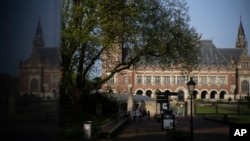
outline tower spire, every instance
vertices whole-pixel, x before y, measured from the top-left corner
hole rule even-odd
[[[244,31],[244,29],[242,23],[242,17],[240,15],[240,23],[238,31],[238,35],[245,36]]]
[[[40,15],[39,17],[38,24],[36,29],[35,36],[33,42],[33,49],[35,49],[39,48],[44,47],[44,43],[42,29],[40,18]]]
[[[242,48],[244,52],[245,55],[248,51],[248,47],[247,42],[245,36],[244,30],[242,22],[242,18],[240,15],[240,24],[239,25],[237,39],[236,44],[236,48]]]

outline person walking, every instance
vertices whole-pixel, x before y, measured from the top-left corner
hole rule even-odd
[[[136,120],[136,111],[134,109],[132,112],[132,116],[134,123]]]
[[[138,117],[140,120],[141,118],[141,112],[138,108],[136,111],[137,118]]]
[[[150,115],[150,111],[148,110],[147,115],[149,121]]]

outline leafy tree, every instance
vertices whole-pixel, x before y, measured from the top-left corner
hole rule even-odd
[[[84,94],[88,93],[88,78],[97,72],[98,68],[110,59],[113,60],[112,65],[109,69],[110,73],[98,82],[103,83],[112,77],[116,73],[129,68],[142,60],[150,62],[156,63],[164,68],[171,65],[180,64],[184,68],[191,70],[193,66],[197,63],[199,52],[197,48],[197,34],[195,30],[188,25],[190,19],[187,13],[188,9],[185,0],[99,0],[63,0],[62,4],[61,19],[62,28],[61,41],[61,66],[62,70],[61,91],[61,96],[63,100],[72,100],[67,103],[73,103],[73,108],[77,111],[81,111],[81,100]],[[118,53],[121,55],[117,58],[111,58],[116,56],[112,56]],[[75,79],[72,79],[73,74],[76,74]],[[107,56],[106,58],[100,55]]]

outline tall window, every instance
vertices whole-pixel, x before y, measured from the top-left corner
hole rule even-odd
[[[155,81],[154,79],[155,83],[156,84],[161,84],[161,77],[159,76],[155,76]]]
[[[184,101],[184,93],[181,89],[178,93],[178,101]]]
[[[226,85],[226,76],[220,76],[220,79],[219,84],[224,85]]]
[[[227,76],[220,76],[219,84],[220,83],[222,85],[226,85],[227,84],[226,77]]]
[[[114,76],[110,78],[107,82],[109,84],[114,84]]]
[[[172,76],[172,84],[175,84],[176,82],[176,76]]]
[[[138,75],[140,76],[137,76],[137,84],[142,84],[142,76]]]
[[[170,84],[170,76],[164,76],[164,84]]]
[[[151,84],[151,76],[146,76],[145,83],[146,84]]]
[[[129,83],[128,78],[128,76],[123,76],[123,82],[125,85]]]
[[[30,87],[31,91],[38,91],[38,80],[34,78],[31,80],[31,82]]]
[[[216,76],[211,76],[210,79],[210,83],[212,84],[216,84]]]
[[[243,80],[241,84],[241,91],[244,92],[249,92],[249,82],[247,80]]]
[[[201,79],[201,84],[207,84],[207,76],[202,76]]]
[[[192,78],[195,83],[198,84],[198,76],[193,76]]]
[[[242,67],[245,68],[249,68],[249,62],[242,62]]]
[[[185,77],[183,76],[177,76],[177,84],[185,84]]]
[[[52,75],[52,83],[54,84],[58,84],[58,75]]]

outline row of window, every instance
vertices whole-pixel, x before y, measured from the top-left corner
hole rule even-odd
[[[38,91],[38,87],[39,83],[38,85],[38,79],[34,78],[33,78],[30,83],[30,90],[34,91]],[[51,78],[51,84],[58,84],[59,82],[59,75],[52,75]]]
[[[149,76],[137,75],[136,82],[138,84],[153,84],[157,85],[164,84],[168,85],[171,84],[186,84],[186,80],[184,76]],[[192,76],[193,80],[197,83],[195,84],[200,84],[207,85],[205,84],[217,85],[215,84],[226,85],[227,83],[227,77],[225,76]],[[128,83],[129,85],[129,77],[127,76],[123,76],[123,84],[127,85]],[[115,83],[114,78],[113,76],[112,78],[108,80],[108,84],[113,84]]]
[[[186,80],[184,76],[146,76],[138,75],[137,78],[137,84],[153,84],[157,85],[158,84],[186,84]],[[204,84],[202,85],[210,84],[214,84],[227,85],[226,76],[194,76],[192,77],[196,84]]]
[[[249,82],[247,80],[243,80],[241,84],[241,91],[244,92],[249,92]]]
[[[241,62],[241,66],[244,68],[250,68],[250,62]]]

